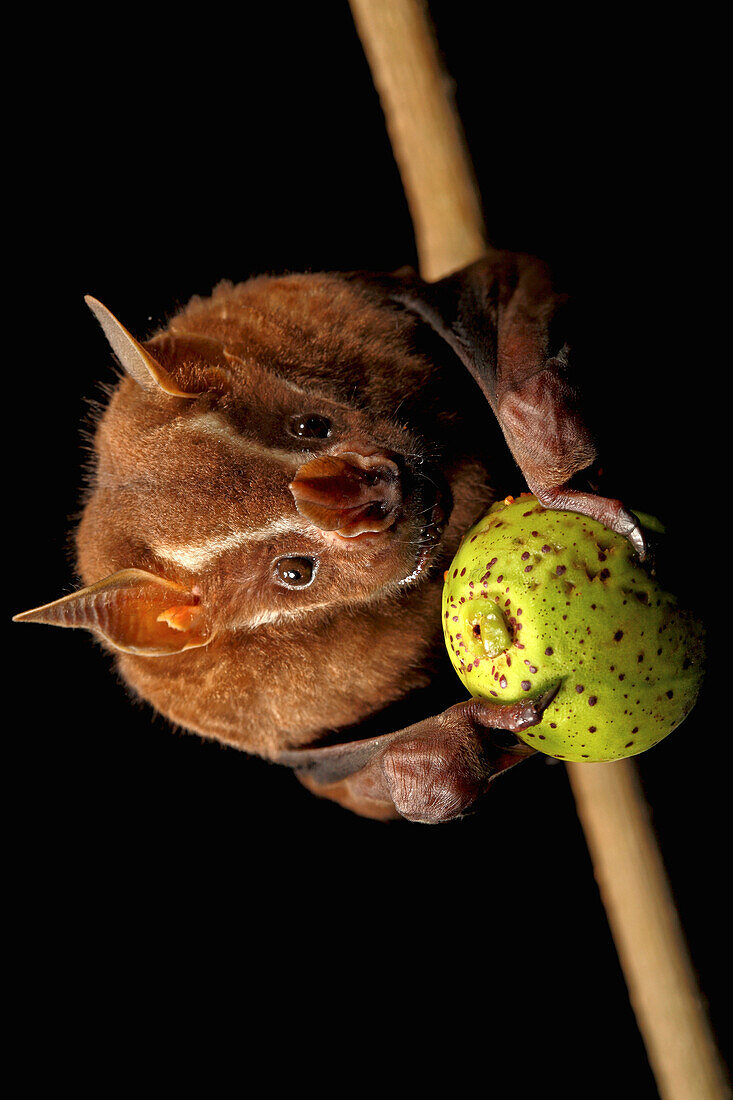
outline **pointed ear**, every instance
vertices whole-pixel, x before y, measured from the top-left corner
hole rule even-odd
[[[143,344],[139,343],[105,306],[92,296],[87,295],[84,300],[97,319],[113,351],[126,373],[144,389],[153,390],[157,387],[172,396],[186,398],[195,398],[204,390],[198,388],[195,392],[182,390],[168,371]]]
[[[148,656],[165,656],[208,644],[211,636],[198,595],[186,587],[140,569],[126,569],[111,575],[98,582],[53,602],[15,616],[13,622],[37,622],[66,627],[79,627],[91,630],[120,651]]]

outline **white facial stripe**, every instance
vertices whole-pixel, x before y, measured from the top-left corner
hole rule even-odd
[[[200,570],[216,558],[230,550],[238,548],[248,543],[262,541],[288,533],[307,533],[298,521],[298,516],[280,517],[261,528],[254,530],[233,531],[225,535],[217,535],[199,542],[176,544],[160,542],[151,547],[158,557],[192,571]]]
[[[321,603],[311,604],[305,607],[275,610],[262,610],[249,618],[235,624],[235,629],[254,629],[260,626],[281,621],[292,621],[311,616],[314,611],[325,609],[333,609],[334,605],[332,599]],[[384,597],[387,587],[385,586],[363,597],[359,602],[360,607],[379,601]]]
[[[210,411],[182,419],[177,425],[179,430],[196,431],[222,442],[241,453],[257,457],[274,459],[295,470],[302,463],[302,455],[280,448],[268,446],[244,435],[217,412]]]
[[[287,620],[291,621],[309,615],[315,610],[323,608],[332,607],[331,601],[313,605],[307,607],[292,609],[270,610],[263,610],[235,625],[239,629],[254,629],[260,626]]]

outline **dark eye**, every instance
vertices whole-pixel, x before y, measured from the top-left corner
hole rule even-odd
[[[301,588],[306,587],[312,582],[316,569],[316,564],[313,558],[306,557],[287,557],[279,560],[275,566],[276,575],[283,584],[291,588]]]
[[[332,426],[331,422],[328,418],[315,414],[295,415],[290,419],[288,427],[291,434],[299,438],[325,439],[330,435]]]

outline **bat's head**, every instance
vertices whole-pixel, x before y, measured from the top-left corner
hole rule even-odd
[[[101,303],[88,299],[124,372],[96,431],[94,480],[77,536],[79,570],[86,588],[20,618],[88,628],[120,655],[120,668],[130,684],[171,719],[187,727],[264,754],[313,739],[322,730],[351,724],[414,686],[415,677],[439,635],[440,580],[462,533],[488,502],[484,468],[469,447],[460,385],[450,387],[429,346],[425,323],[361,279],[314,275],[255,279],[237,286],[221,285],[209,299],[196,299],[155,337],[139,343]]]

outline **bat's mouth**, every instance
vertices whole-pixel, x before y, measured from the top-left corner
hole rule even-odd
[[[434,468],[428,472],[410,470],[410,478],[414,487],[411,495],[419,517],[425,519],[417,534],[415,544],[416,552],[412,571],[398,583],[402,586],[414,583],[426,570],[432,562],[441,543],[445,527],[448,521],[452,505],[452,500],[449,487],[442,475]]]

